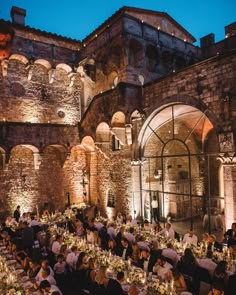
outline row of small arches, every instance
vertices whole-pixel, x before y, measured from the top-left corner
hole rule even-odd
[[[9,72],[13,71],[14,75],[18,72],[22,75],[25,75],[29,81],[32,80],[39,80],[44,82],[48,82],[50,84],[54,82],[59,82],[62,80],[68,80],[69,85],[72,86],[77,78],[81,82],[81,78],[84,78],[86,74],[84,70],[83,66],[79,66],[73,69],[70,65],[63,63],[57,64],[54,69],[52,65],[48,60],[42,59],[38,59],[33,62],[23,55],[19,54],[12,54],[8,60],[3,60],[1,64],[2,68],[2,72],[3,76],[7,76]],[[16,67],[18,70],[16,73]]]

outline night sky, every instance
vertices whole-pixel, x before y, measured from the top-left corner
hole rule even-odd
[[[99,1],[93,0],[88,1],[72,0],[0,0],[0,18],[7,20],[11,20],[10,15],[11,6],[15,6],[26,9],[26,25],[36,29],[42,30],[78,40],[82,40],[113,14],[123,6],[142,8],[168,13],[173,18],[191,34],[198,40],[194,45],[199,45],[200,38],[210,33],[214,33],[216,42],[224,39],[224,27],[236,21],[236,0],[199,0],[197,1],[185,0],[103,0]]]

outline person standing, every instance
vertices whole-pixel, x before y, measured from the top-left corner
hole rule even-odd
[[[157,196],[155,195],[154,194],[153,199],[151,204],[152,208],[152,216],[154,220],[155,221],[159,221],[158,206]]]
[[[34,241],[34,232],[33,228],[28,226],[28,222],[26,221],[24,222],[23,222],[22,239],[22,243],[23,249],[28,251],[28,254],[31,254],[32,250],[32,246]]]
[[[19,222],[20,214],[20,206],[19,204],[16,208],[16,209],[13,214],[14,219],[18,222]]]

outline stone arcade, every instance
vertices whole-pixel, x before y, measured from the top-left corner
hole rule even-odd
[[[23,211],[34,211],[37,206],[41,209],[46,204],[52,209],[59,208],[64,209],[69,197],[71,203],[77,204],[84,202],[97,206],[102,213],[111,216],[121,212],[145,218],[150,218],[152,196],[157,196],[160,218],[172,217],[177,220],[193,217],[205,211],[224,210],[227,229],[236,218],[236,167],[235,144],[236,108],[236,22],[225,27],[227,39],[215,44],[213,33],[201,38],[201,47],[194,46],[195,38],[166,13],[127,7],[123,7],[81,42],[25,26],[26,10],[15,7],[11,7],[12,22],[1,20],[0,29],[1,42],[0,105],[1,114],[0,123],[0,204],[2,218],[20,203]]]

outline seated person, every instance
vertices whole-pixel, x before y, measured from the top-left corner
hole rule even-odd
[[[128,260],[128,258],[132,256],[132,248],[130,244],[127,239],[123,237],[122,239],[121,237],[121,250],[119,254],[119,256],[121,256],[124,260]]]
[[[156,262],[156,257],[151,255],[149,250],[142,250],[141,252],[137,263],[138,267],[142,268],[145,272],[152,272],[153,270],[153,268]]]
[[[166,225],[164,229],[162,231],[158,232],[159,235],[163,235],[166,239],[170,239],[174,240],[175,238],[175,232],[172,228],[170,223],[166,223]]]
[[[210,236],[209,234],[208,242],[208,246],[207,250],[209,251],[213,251],[211,252],[215,251],[213,250],[220,251],[221,253],[222,249],[222,244],[216,241],[216,236],[212,234]]]
[[[170,271],[173,267],[170,263],[167,262],[165,257],[161,255],[161,256],[157,258],[157,261],[153,268],[153,272],[157,274],[158,277],[164,280],[165,280],[168,275]]]
[[[218,265],[213,261],[212,260],[213,255],[212,251],[207,251],[206,258],[201,258],[197,259],[197,261],[200,267],[204,268],[204,269],[208,270],[210,276],[212,279],[216,266]]]
[[[131,225],[132,226],[137,225],[137,222],[135,218],[134,220],[130,214],[127,218],[127,222],[126,220],[127,225]]]
[[[146,241],[144,236],[138,236],[140,237],[136,237],[137,243],[138,246],[140,250],[146,250],[150,251],[150,248],[147,241]]]
[[[57,292],[61,295],[62,295],[62,293],[56,285],[52,285],[48,282],[50,281],[44,280],[40,283],[39,290],[40,288],[40,292],[41,290],[43,294],[53,294],[53,292]]]
[[[208,295],[224,295],[224,287],[221,283],[220,281],[216,281],[212,283],[212,287],[210,291],[209,290]]]
[[[167,261],[173,265],[174,266],[176,265],[180,257],[179,256],[174,248],[173,244],[170,242],[169,241],[166,245],[166,249],[165,247],[162,251],[162,255],[166,257]]]
[[[170,278],[174,280],[174,290],[178,293],[183,291],[187,291],[187,287],[184,277],[179,271],[177,268],[174,268],[170,270]]]
[[[185,243],[189,245],[192,245],[197,246],[198,239],[197,237],[191,229],[189,232],[185,234],[183,239],[183,243]]]
[[[229,229],[225,232],[224,236],[227,242],[227,246],[230,247],[232,245],[236,245],[236,223],[234,222],[233,224],[232,222],[231,229]]]
[[[145,219],[143,228],[145,231],[149,231],[153,228],[152,227],[149,221],[147,220],[146,221]]]

